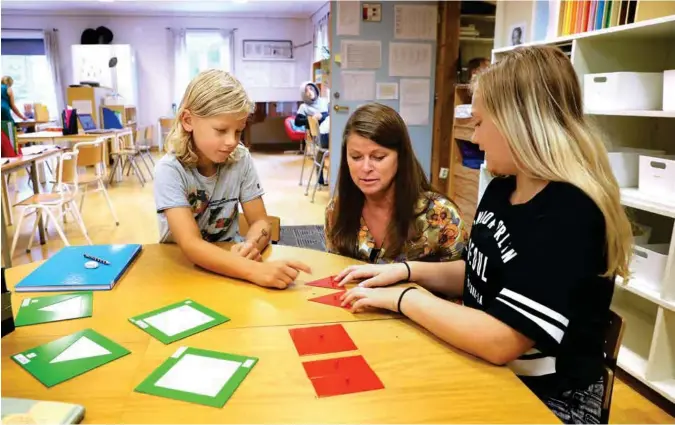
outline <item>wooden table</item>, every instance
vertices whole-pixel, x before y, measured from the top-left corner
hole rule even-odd
[[[125,128],[123,129],[111,129],[108,131],[100,133],[82,133],[74,135],[63,135],[62,132],[54,131],[43,131],[32,133],[19,134],[17,137],[17,145],[24,145],[30,143],[44,144],[47,143],[53,144],[66,143],[92,142],[98,139],[106,139],[108,143],[104,143],[104,158],[107,158],[107,162],[110,163],[110,154],[118,151],[121,147],[120,140],[125,137],[133,137],[133,133],[131,128]],[[122,171],[118,170],[114,176],[116,181],[122,180]]]
[[[30,175],[34,194],[39,194],[39,186],[37,170],[37,162],[45,160],[60,153],[61,149],[50,149],[39,154],[21,156],[23,157],[12,158],[1,166],[1,172],[4,180],[4,175],[17,171],[26,167],[30,167]],[[1,237],[3,261],[4,267],[11,267],[12,252],[10,252],[11,246],[8,242],[6,217],[3,210],[1,228],[2,233]],[[41,215],[38,224],[40,243],[45,244],[45,232],[44,225]],[[6,205],[8,209],[13,208],[9,203],[6,185],[3,180],[2,187],[2,202]],[[19,229],[14,230],[19,232]],[[2,160],[8,160],[7,158]]]
[[[311,297],[335,292],[328,289],[304,286],[305,282],[335,273],[356,261],[321,252],[273,245],[264,255],[265,260],[298,258],[313,266],[313,276],[301,274],[295,286],[283,291],[266,289],[211,274],[191,265],[174,245],[146,245],[139,257],[119,284],[111,291],[95,292],[94,317],[20,328],[2,339],[2,395],[7,396],[81,403],[86,409],[85,423],[318,423],[354,422],[400,423],[489,422],[552,423],[558,420],[507,368],[495,367],[452,348],[402,317],[391,313],[352,314],[346,310],[306,301]],[[180,346],[191,346],[259,357],[260,361],[222,410],[134,392],[134,388]],[[133,353],[48,390],[8,357],[13,354],[85,328],[92,328],[129,349]],[[232,318],[227,323],[166,346],[129,323],[129,317],[188,297]],[[302,367],[302,361],[362,354],[384,384],[386,389],[318,399]],[[312,324],[341,322],[358,347],[358,351],[299,358],[288,332],[289,328]],[[35,263],[7,270],[7,279],[10,287],[36,267]],[[12,304],[17,307],[23,299],[34,294],[12,294]]]

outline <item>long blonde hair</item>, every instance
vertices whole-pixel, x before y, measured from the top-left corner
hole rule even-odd
[[[628,267],[632,250],[632,232],[630,223],[621,204],[619,187],[610,167],[606,149],[601,138],[584,116],[581,90],[577,77],[570,61],[559,48],[544,46],[517,48],[507,53],[479,76],[475,90],[480,96],[488,114],[506,140],[518,169],[529,177],[552,181],[567,182],[579,188],[593,200],[604,216],[606,232],[607,277],[621,276],[627,279],[629,274]]]
[[[196,166],[198,159],[192,133],[185,130],[181,120],[186,110],[196,117],[205,118],[225,114],[250,115],[254,110],[255,105],[249,97],[240,82],[231,74],[223,70],[211,69],[200,73],[191,81],[187,87],[177,112],[172,128],[167,137],[167,143],[176,157],[183,165],[192,167]],[[229,157],[227,161],[238,161],[246,150],[243,146],[239,145]]]
[[[3,76],[1,80],[1,83],[10,87],[13,85],[13,78],[10,76]]]

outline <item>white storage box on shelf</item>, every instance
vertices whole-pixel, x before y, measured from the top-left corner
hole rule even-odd
[[[663,197],[669,202],[675,203],[675,156],[664,157],[646,156],[641,155],[639,159],[639,177],[638,186],[640,191],[651,195]]]
[[[630,270],[633,274],[632,278],[640,284],[648,287],[660,293],[664,277],[668,256],[669,244],[639,244],[633,246],[633,254],[630,265]]]
[[[584,107],[586,111],[616,111],[639,110],[661,110],[663,101],[663,84],[664,74],[660,72],[656,73],[621,72],[593,74],[584,74]]]
[[[633,227],[633,233],[634,243],[638,245],[643,245],[648,244],[651,236],[652,228],[649,226],[638,223],[632,223]]]
[[[665,70],[663,78],[663,111],[675,111],[675,70]]]
[[[639,177],[639,159],[640,155],[656,156],[665,154],[665,151],[644,149],[622,148],[617,148],[608,153],[611,168],[620,188],[638,187]]]

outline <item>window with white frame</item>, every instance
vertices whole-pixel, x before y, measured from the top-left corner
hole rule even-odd
[[[329,31],[328,21],[330,16],[329,12],[317,22],[315,23],[314,30],[314,61],[319,61],[330,58],[328,41],[329,37],[328,31]]]
[[[3,36],[1,43],[1,72],[3,76],[10,76],[13,80],[12,90],[13,90],[15,103],[18,109],[23,112],[25,104],[41,103],[47,107],[50,117],[54,118],[58,116],[56,94],[50,67],[45,53],[44,42],[42,38],[7,38]]]
[[[188,76],[190,81],[193,78],[200,72],[209,69],[220,69],[232,72],[232,65],[230,43],[230,35],[220,30],[186,30],[186,48],[188,67]]]

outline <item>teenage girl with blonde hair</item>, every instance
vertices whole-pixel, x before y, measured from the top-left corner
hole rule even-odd
[[[271,228],[262,198],[263,192],[252,159],[247,149],[238,142],[254,105],[237,79],[227,72],[213,69],[200,73],[188,85],[181,103],[172,129],[166,139],[172,150],[157,163],[154,191],[160,231],[160,242],[176,242],[188,259],[201,267],[220,274],[249,281],[264,287],[286,288],[301,271],[310,272],[309,267],[298,261],[262,262],[261,252],[269,245]],[[238,207],[240,203],[250,228],[244,239],[239,235],[238,218]],[[212,244],[212,242],[236,242],[228,252]]]
[[[485,152],[488,169],[499,177],[489,183],[478,208],[463,261],[443,263],[416,263],[350,268],[337,277],[356,273],[368,279],[342,296],[355,312],[374,307],[399,311],[452,345],[497,365],[506,364],[566,423],[597,423],[601,419],[603,344],[616,275],[627,278],[632,239],[630,224],[620,204],[619,188],[612,174],[604,144],[591,128],[583,115],[581,87],[570,61],[559,49],[551,47],[524,47],[507,53],[477,78],[472,111],[477,123],[473,141]],[[420,290],[374,287],[392,284],[409,279],[432,291],[464,299],[460,306]]]

